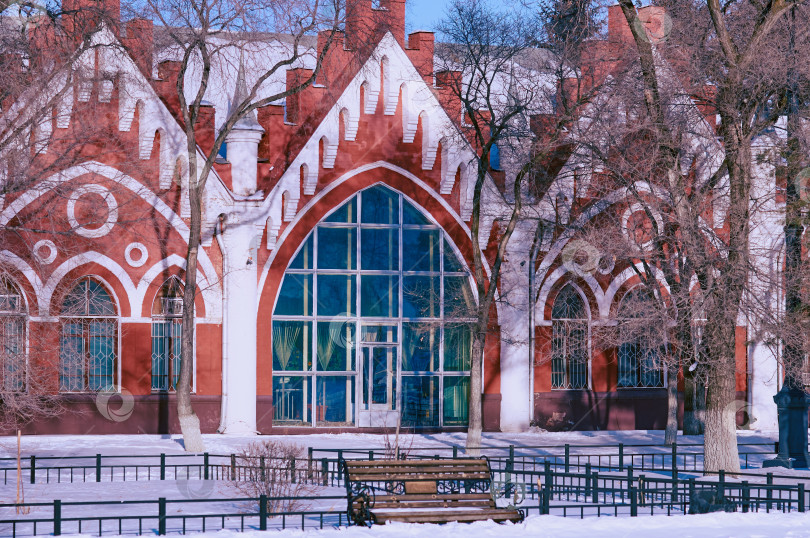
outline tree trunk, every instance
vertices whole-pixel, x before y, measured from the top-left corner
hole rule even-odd
[[[667,368],[667,395],[668,399],[667,420],[665,432],[665,444],[670,445],[676,442],[678,430],[677,416],[678,410],[678,373],[679,369],[677,363],[670,363]]]
[[[735,386],[736,382],[734,374],[734,355],[717,359],[719,363],[710,369],[707,394],[706,398],[704,460],[704,470],[716,472],[722,470],[729,472],[740,472],[736,432],[736,407],[734,403],[736,395]]]
[[[183,296],[183,325],[180,373],[176,389],[177,405],[177,413],[186,452],[205,452],[200,426],[200,421],[192,407],[191,400],[191,385],[193,370],[195,322],[195,309],[197,261],[200,240],[201,220],[201,192],[189,185],[189,201],[191,208],[191,221],[187,254],[186,259],[186,279]]]
[[[486,328],[482,329],[479,324],[474,336],[472,348],[468,414],[468,426],[466,444],[466,451],[469,456],[479,456],[482,439],[481,387],[482,385],[482,371],[484,348],[484,343],[486,336]]]

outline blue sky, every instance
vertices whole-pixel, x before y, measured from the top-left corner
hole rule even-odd
[[[406,6],[406,30],[409,32],[417,30],[434,30],[435,23],[443,17],[450,0],[408,0]]]

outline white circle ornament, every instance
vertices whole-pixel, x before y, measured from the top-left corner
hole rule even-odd
[[[57,255],[57,250],[55,244],[49,240],[40,240],[33,246],[33,255],[38,262],[43,265],[49,265],[54,261]],[[47,250],[47,255],[42,251]]]
[[[117,202],[108,189],[100,185],[94,184],[87,184],[79,187],[72,193],[67,203],[67,215],[69,223],[76,233],[84,237],[91,238],[99,238],[105,236],[112,230],[118,219],[118,207]],[[75,217],[75,204],[81,197],[89,194],[96,194],[102,197],[107,204],[108,210],[106,221],[99,228],[88,228],[80,224]]]
[[[125,259],[130,266],[135,268],[143,266],[146,262],[148,258],[148,252],[146,247],[142,243],[134,242],[127,246],[125,253]],[[134,250],[138,252],[137,257],[133,257]]]

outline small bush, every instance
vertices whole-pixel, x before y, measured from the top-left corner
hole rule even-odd
[[[272,440],[252,443],[238,453],[236,459],[239,470],[233,483],[234,487],[241,493],[251,497],[268,496],[268,513],[291,512],[307,509],[309,503],[303,498],[313,495],[318,487],[308,482],[302,465],[305,461],[305,451],[303,446]],[[290,497],[290,499],[278,499],[278,497]]]

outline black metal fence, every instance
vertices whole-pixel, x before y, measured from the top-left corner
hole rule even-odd
[[[295,498],[305,510],[268,512],[265,501],[291,498],[216,498],[160,499],[95,502],[55,502],[0,505],[0,536],[30,536],[65,533],[132,534],[163,534],[218,529],[318,528],[347,525],[345,497],[329,495],[326,486],[344,487],[340,463],[345,459],[379,459],[387,456],[385,449],[309,449],[306,457],[267,461],[235,455],[154,455],[27,458],[21,476],[31,483],[126,481],[133,480],[200,481],[211,485],[213,480],[242,481],[256,479],[272,469],[291,482],[299,481],[324,488],[322,495]],[[809,502],[802,477],[741,471],[731,476],[723,472],[713,474],[702,471],[702,445],[676,445],[672,447],[621,444],[610,446],[514,447],[485,447],[493,474],[492,495],[523,509],[527,513],[551,514],[569,517],[629,516],[682,513],[700,509],[701,502],[723,510],[804,512]],[[411,449],[409,458],[441,458],[466,457],[459,447]],[[16,468],[7,468],[14,460],[0,460],[5,483],[16,478]],[[743,445],[754,448],[748,454],[769,454],[773,444]]]

